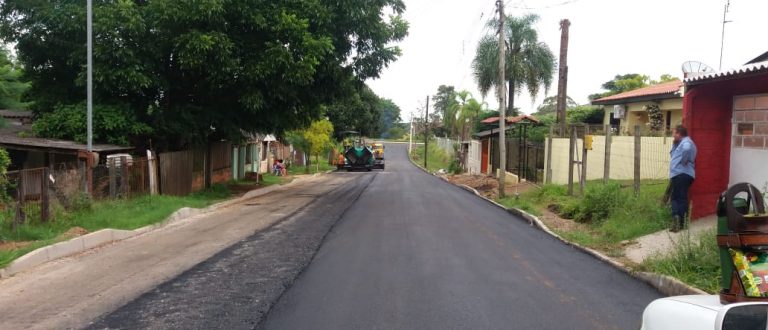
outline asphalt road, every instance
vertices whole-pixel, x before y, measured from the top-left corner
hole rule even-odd
[[[644,306],[661,295],[648,286],[605,264],[550,237],[521,220],[458,188],[423,172],[408,161],[404,145],[387,145],[387,171],[377,175],[373,183],[348,211],[328,236],[310,265],[273,308],[262,326],[268,329],[638,329]]]
[[[550,237],[521,220],[460,189],[421,171],[408,161],[404,145],[390,144],[386,148],[387,171],[331,174],[355,176],[353,180],[320,197],[299,213],[272,227],[242,241],[113,312],[94,321],[90,328],[206,329],[211,328],[242,329],[254,328],[279,329],[638,329],[643,307],[661,295],[648,286],[601,262]]]

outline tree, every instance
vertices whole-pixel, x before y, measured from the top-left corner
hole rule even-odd
[[[400,115],[401,111],[399,107],[390,99],[383,98],[379,100],[378,106],[379,116],[379,121],[378,128],[379,132],[378,136],[385,139],[390,138],[390,131],[394,128],[400,123],[401,119]]]
[[[380,71],[398,57],[401,50],[392,44],[406,37],[408,26],[401,16],[405,8],[402,0],[362,1],[286,0],[213,1],[133,0],[98,1],[94,5],[94,100],[96,105],[116,109],[112,115],[132,126],[141,123],[153,129],[142,132],[139,138],[151,138],[158,149],[172,149],[223,138],[237,140],[246,132],[268,131],[280,134],[288,130],[304,127],[324,115],[323,106],[349,96],[354,90],[351,85],[379,76]],[[79,1],[45,1],[7,0],[0,4],[0,33],[6,42],[16,43],[20,61],[32,86],[27,96],[35,102],[32,110],[40,117],[80,103],[85,99],[85,6]],[[115,136],[104,134],[97,141],[104,142],[114,140]],[[57,133],[41,128],[38,133],[47,137]],[[95,131],[104,130],[103,126],[96,126]],[[65,132],[77,131],[70,126]]]
[[[315,161],[318,172],[319,170],[319,155],[328,149],[331,145],[331,136],[334,130],[332,123],[326,119],[315,121],[303,132],[303,137],[306,144],[308,154],[315,156]]]
[[[593,94],[589,96],[590,101],[605,97],[622,93],[651,85],[677,80],[677,78],[672,76],[673,75],[665,74],[661,75],[659,81],[653,80],[648,76],[634,73],[631,74],[617,75],[613,79],[602,84],[602,88],[607,91],[605,92]]]
[[[0,108],[5,109],[21,109],[25,108],[29,105],[21,101],[21,97],[29,88],[29,84],[21,80],[23,73],[21,69],[9,58],[7,49],[3,48],[0,48]]]
[[[436,94],[432,97],[433,105],[433,112],[439,114],[444,126],[450,126],[454,125],[450,122],[451,113],[449,113],[454,105],[456,104],[456,98],[457,94],[454,86],[444,85],[440,85]]]
[[[509,93],[508,98],[509,104],[506,115],[515,115],[514,96],[526,88],[531,97],[535,99],[542,85],[547,92],[552,84],[556,61],[554,55],[546,44],[538,41],[538,34],[533,26],[539,19],[538,15],[531,14],[520,17],[508,16],[505,20],[505,26],[508,42],[505,74],[507,79]],[[498,55],[499,45],[495,32],[482,38],[478,46],[473,63],[473,73],[483,97],[485,97],[492,88],[498,87]],[[492,31],[498,31],[499,21],[495,19],[488,23]]]
[[[326,107],[325,114],[332,123],[335,129],[335,137],[342,138],[341,133],[347,131],[356,131],[365,136],[379,136],[380,132],[380,110],[381,100],[367,85],[362,85],[361,87],[357,87],[354,92],[350,95],[337,101]]]
[[[547,114],[557,113],[557,96],[549,96],[551,97],[546,97],[543,101],[542,105],[540,105],[534,115],[541,116]],[[568,96],[566,100],[566,108],[574,107],[578,105],[572,98]]]

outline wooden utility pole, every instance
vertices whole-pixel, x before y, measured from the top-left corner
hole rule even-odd
[[[558,121],[560,129],[559,135],[562,136],[566,131],[566,119],[567,97],[567,83],[568,73],[567,58],[569,38],[569,32],[570,22],[567,18],[560,21],[561,31],[561,43],[560,47],[559,70],[558,86],[557,105]]]
[[[504,26],[505,27],[504,0],[497,0],[499,16],[499,79],[498,83],[499,89],[499,149],[500,153],[499,162],[499,183],[498,192],[500,198],[505,198],[505,193],[506,156],[506,97],[505,58],[506,51],[505,50],[506,42]]]
[[[429,133],[429,122],[428,118],[429,112],[429,97],[428,95],[426,99],[425,118],[425,124],[424,141],[425,139],[424,146],[424,168],[427,169],[427,154],[428,156],[427,149]]]

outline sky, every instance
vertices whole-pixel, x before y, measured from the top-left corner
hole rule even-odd
[[[681,63],[691,60],[702,61],[717,70],[719,65],[723,12],[726,0],[505,0],[507,15],[539,14],[540,20],[536,26],[540,38],[558,57],[560,46],[559,20],[568,18],[571,22],[568,61],[569,70],[568,95],[581,104],[588,103],[587,96],[601,91],[601,85],[618,74],[637,73],[648,75],[655,79],[666,73],[682,78]],[[476,99],[482,99],[471,72],[471,64],[478,41],[484,35],[490,33],[485,24],[495,14],[495,0],[404,0],[407,7],[404,17],[410,23],[409,36],[398,44],[404,54],[384,70],[380,78],[368,81],[369,86],[380,96],[391,99],[401,107],[403,120],[408,121],[412,112],[423,110],[427,95],[434,95],[440,85],[453,85],[458,90],[469,90]],[[768,0],[731,0],[726,29],[723,69],[738,67],[768,50],[768,41],[765,37],[768,25],[765,15],[768,11]],[[518,96],[514,105],[526,113],[532,113],[546,96],[557,95],[556,76],[548,94],[541,93],[533,100],[526,92]],[[492,109],[499,105],[492,92],[484,99]]]

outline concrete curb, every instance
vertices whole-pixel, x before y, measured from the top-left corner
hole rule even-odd
[[[461,184],[453,184],[496,206],[505,210],[509,213],[528,221],[530,225],[534,226],[564,243],[592,256],[603,262],[612,266],[618,269],[632,277],[646,283],[657,290],[661,293],[668,296],[683,295],[709,295],[709,293],[695,287],[690,286],[675,278],[665,275],[649,272],[636,271],[617,260],[609,257],[598,251],[568,240],[555,233],[549,228],[537,217],[523,210],[515,208],[508,208],[482,195],[474,188]],[[412,161],[412,163],[427,173],[438,177],[452,184],[448,179],[431,173],[419,165]]]
[[[251,191],[238,198],[228,200],[200,209],[184,207],[176,211],[160,222],[133,230],[104,229],[65,241],[39,248],[24,255],[15,260],[0,270],[0,278],[6,278],[29,269],[54,260],[74,255],[108,244],[120,241],[147,233],[156,230],[192,220],[202,215],[214,212],[252,198],[258,197],[288,187],[312,177],[317,177],[326,173],[317,173],[319,174],[303,178],[298,178],[288,183],[275,185]]]

